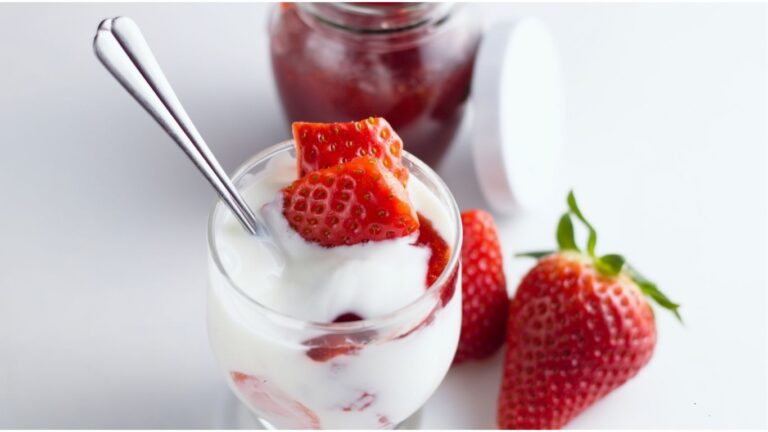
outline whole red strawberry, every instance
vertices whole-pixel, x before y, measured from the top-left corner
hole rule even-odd
[[[469,210],[461,214],[463,229],[463,240],[461,257],[462,263],[462,326],[458,348],[453,363],[457,363],[470,359],[480,359],[490,356],[503,344],[509,303],[503,267],[501,249],[496,227],[491,215],[481,210]]]
[[[283,213],[290,226],[306,240],[328,247],[391,239],[410,235],[418,229],[419,222],[403,185],[375,158],[361,157],[346,163],[312,172],[294,182],[283,191]]]
[[[378,117],[371,117],[361,121],[338,123],[320,123],[294,122],[292,127],[297,153],[298,176],[302,177],[311,172],[344,163],[361,156],[368,156],[380,160],[383,166],[389,170],[405,185],[407,181],[409,172],[401,163],[403,142],[385,119]]]
[[[650,359],[657,339],[653,312],[643,295],[649,296],[661,306],[670,310],[679,318],[678,305],[672,302],[651,283],[626,263],[620,255],[595,256],[596,233],[581,213],[571,192],[568,197],[569,210],[560,219],[557,236],[560,251],[523,254],[541,259],[522,280],[510,304],[504,372],[498,404],[498,425],[506,429],[553,429],[561,427],[592,404],[634,376]],[[571,215],[588,227],[589,235],[586,252],[582,253],[575,243]]]

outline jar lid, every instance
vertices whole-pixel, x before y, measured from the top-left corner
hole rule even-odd
[[[526,18],[516,21],[497,24],[484,33],[476,60],[471,92],[474,115],[473,138],[473,153],[476,171],[481,189],[490,206],[498,212],[507,214],[526,209],[534,209],[547,201],[555,187],[558,157],[562,138],[560,71],[553,42],[546,27],[538,20]]]

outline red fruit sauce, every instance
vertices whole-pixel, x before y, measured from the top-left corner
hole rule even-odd
[[[234,371],[230,375],[235,385],[242,396],[252,408],[257,410],[262,414],[267,414],[282,427],[292,429],[319,429],[321,425],[318,416],[310,409],[297,400],[285,393],[272,382],[262,378],[249,375],[240,372]]]
[[[307,356],[313,360],[319,362],[325,362],[342,355],[354,355],[376,336],[376,330],[367,330],[356,333],[342,334],[329,333],[304,341],[302,344],[310,348],[307,351]]]
[[[348,312],[338,316],[337,318],[333,320],[333,323],[337,323],[350,322],[358,321],[364,319],[355,313]]]
[[[408,146],[408,150],[429,164],[437,164],[455,134],[463,116],[470,86],[474,60],[480,37],[479,28],[464,20],[459,12],[439,4],[355,5],[337,3],[333,4],[283,4],[274,11],[270,27],[270,46],[273,72],[283,107],[289,121],[334,122],[380,115],[389,121]]]
[[[447,243],[437,232],[434,228],[430,220],[425,217],[420,213],[418,213],[419,227],[419,234],[416,245],[429,248],[431,252],[425,284],[428,288],[436,281],[447,265],[451,255],[451,250]]]
[[[362,391],[354,402],[348,404],[342,407],[342,411],[347,412],[355,411],[362,412],[369,408],[376,400],[376,395],[366,391]]]

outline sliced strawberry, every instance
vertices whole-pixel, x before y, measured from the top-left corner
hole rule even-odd
[[[297,180],[283,191],[283,213],[292,228],[308,241],[329,247],[392,239],[410,235],[418,229],[419,222],[402,184],[374,158],[360,157],[343,164],[315,171]]]
[[[385,119],[378,117],[371,117],[361,121],[341,123],[316,123],[294,122],[292,126],[294,139],[297,153],[298,176],[302,177],[314,171],[345,163],[357,157],[366,156],[373,157],[381,161],[382,165],[389,170],[405,185],[408,178],[408,170],[403,166],[401,161],[403,142]]]
[[[303,404],[288,395],[267,380],[235,371],[230,374],[235,385],[240,393],[252,409],[263,415],[272,423],[281,428],[296,429],[320,429],[319,417],[310,409]]]

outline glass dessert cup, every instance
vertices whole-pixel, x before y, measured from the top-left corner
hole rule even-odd
[[[404,152],[403,163],[418,180],[436,197],[450,222],[450,236],[445,239],[451,247],[451,257],[441,275],[419,298],[389,314],[350,322],[322,323],[305,321],[278,312],[258,302],[231,278],[217,245],[217,227],[227,209],[219,200],[210,213],[208,231],[209,273],[208,316],[209,337],[214,353],[231,389],[265,426],[275,428],[308,429],[331,428],[393,428],[419,410],[436,389],[449,369],[458,343],[461,321],[460,254],[462,234],[459,211],[450,192],[442,181],[426,164]],[[293,141],[287,141],[264,150],[242,165],[232,177],[236,187],[241,190],[274,158],[289,153],[295,156]]]

